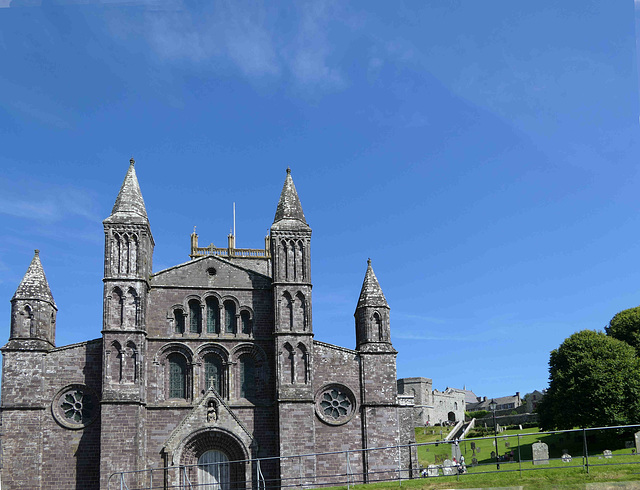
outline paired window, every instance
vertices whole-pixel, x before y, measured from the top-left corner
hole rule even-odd
[[[208,354],[204,356],[204,367],[205,385],[207,389],[212,386],[218,394],[222,394],[221,389],[223,385],[223,367],[220,358],[214,354]]]

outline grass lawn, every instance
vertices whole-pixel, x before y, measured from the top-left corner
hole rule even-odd
[[[527,488],[549,488],[561,485],[566,488],[583,488],[588,482],[640,481],[640,456],[633,454],[632,449],[625,447],[625,441],[633,441],[633,432],[612,430],[586,431],[586,440],[589,474],[584,467],[587,461],[584,456],[585,434],[581,431],[550,434],[538,432],[537,427],[521,430],[507,430],[499,434],[497,440],[499,455],[505,455],[505,460],[500,462],[500,470],[496,470],[496,460],[490,456],[495,449],[495,437],[473,438],[460,441],[459,447],[467,465],[467,474],[462,475],[402,481],[402,486],[425,488],[459,488],[517,486],[523,485]],[[445,428],[441,437],[439,426],[430,429],[416,428],[416,436],[419,466],[423,467],[441,462],[446,458],[451,459],[451,443],[440,443],[447,433]],[[532,444],[539,441],[546,443],[549,449],[549,464],[533,465]],[[399,487],[398,482],[373,484],[367,486],[384,488]],[[572,456],[571,462],[562,462],[561,457],[565,451]],[[612,458],[605,458],[602,453],[606,448],[612,452]],[[471,465],[475,456],[477,466]],[[475,455],[471,444],[475,444]]]

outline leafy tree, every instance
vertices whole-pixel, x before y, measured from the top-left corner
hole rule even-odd
[[[626,343],[608,336],[602,332],[583,330],[572,335],[550,354],[550,384],[546,394],[537,407],[540,424],[545,430],[617,425],[636,423],[640,420],[640,360],[636,357],[634,349]]]
[[[637,354],[640,358],[640,307],[633,308],[624,310],[616,314],[611,320],[609,324],[605,329],[606,334],[612,337],[625,342],[635,348]]]

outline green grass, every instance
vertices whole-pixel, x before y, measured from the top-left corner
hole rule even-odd
[[[474,438],[460,441],[460,449],[466,460],[468,473],[464,475],[410,480],[402,482],[402,486],[413,488],[462,488],[522,486],[528,489],[547,488],[585,488],[585,483],[606,482],[640,481],[640,456],[634,455],[631,449],[625,448],[625,441],[633,441],[633,431],[587,431],[587,443],[589,474],[584,467],[584,436],[582,431],[550,434],[538,432],[537,427],[523,430],[507,430],[498,435],[498,452],[502,455],[513,452],[513,462],[500,462],[500,470],[496,470],[496,462],[490,453],[495,450],[494,437]],[[425,467],[436,462],[436,455],[440,459],[451,458],[451,444],[441,442],[447,433],[445,428],[441,436],[439,427],[426,429],[416,428],[416,442],[422,445],[417,448],[419,465]],[[532,444],[539,441],[548,444],[550,461],[548,465],[532,465]],[[381,489],[399,487],[398,481],[365,485]],[[560,460],[565,449],[573,457],[569,464]],[[472,467],[473,452],[471,442],[475,443],[475,455],[479,466]],[[612,459],[604,458],[602,454],[605,449],[612,450]]]

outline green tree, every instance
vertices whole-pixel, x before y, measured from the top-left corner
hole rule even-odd
[[[538,406],[540,424],[545,430],[618,425],[636,423],[640,420],[640,360],[636,357],[634,349],[626,343],[608,336],[602,332],[583,330],[570,336],[556,349],[551,352],[549,364],[550,384],[546,394]]]
[[[640,307],[633,308],[624,310],[616,314],[611,320],[609,324],[605,329],[606,334],[612,337],[625,342],[633,347],[636,351],[636,355],[640,357]]]

